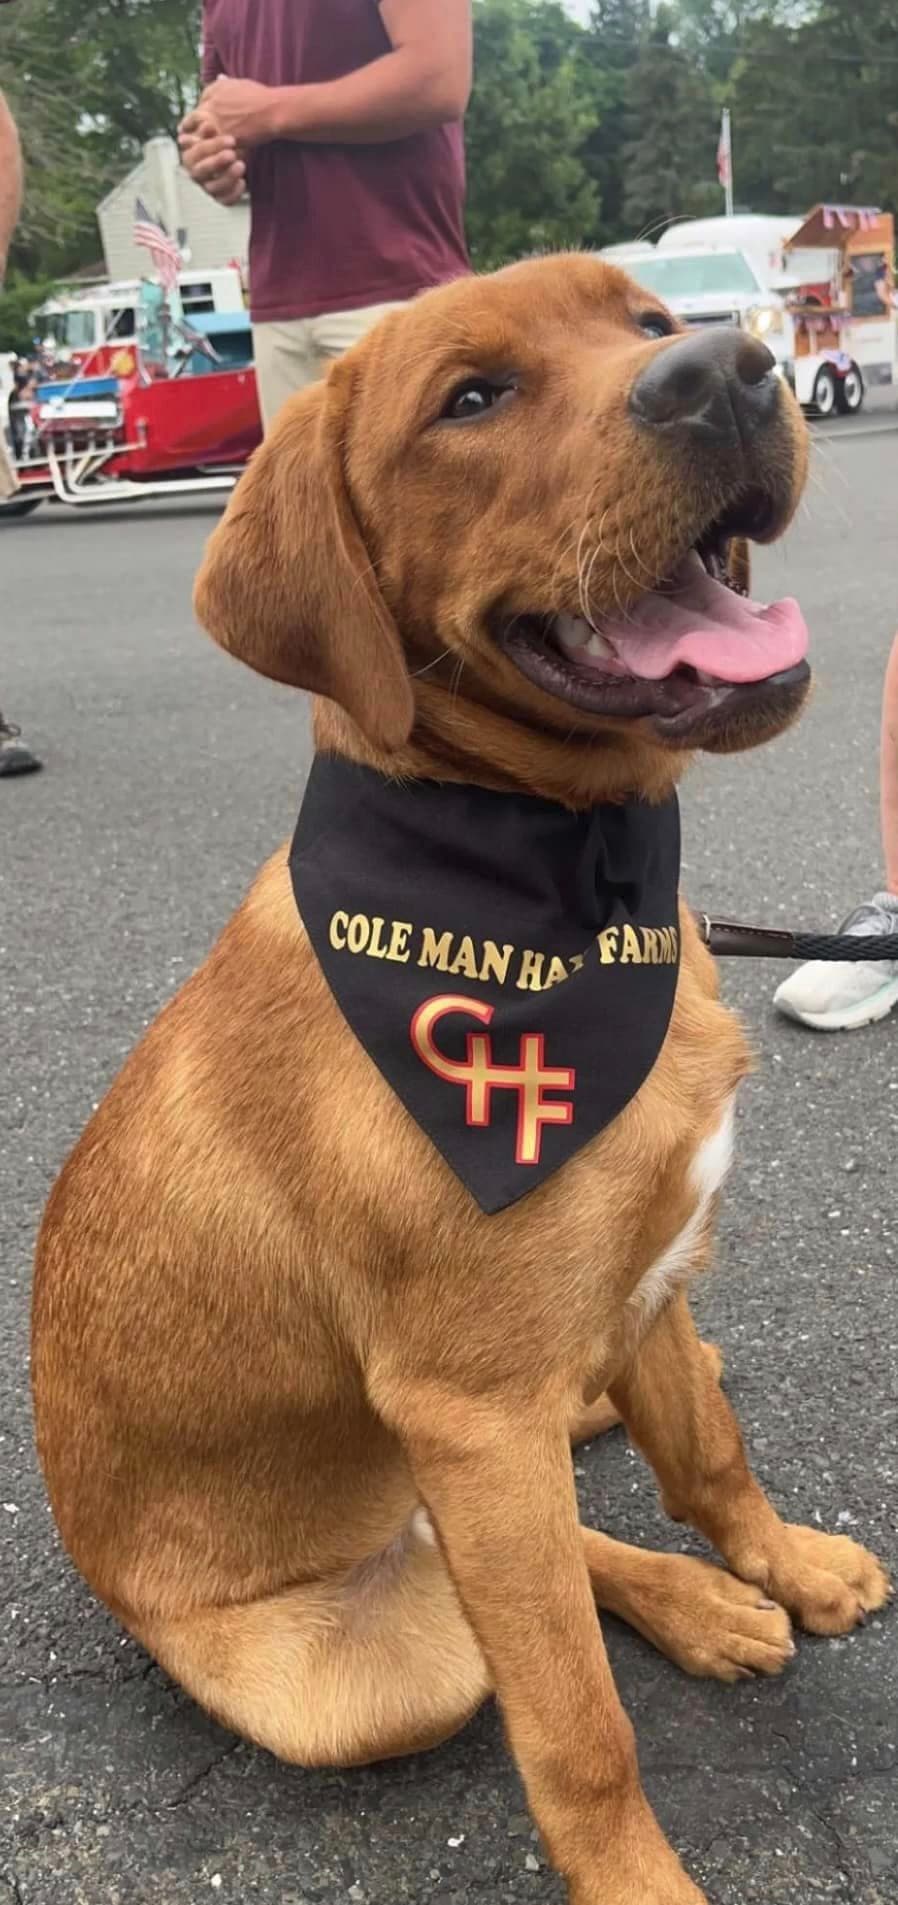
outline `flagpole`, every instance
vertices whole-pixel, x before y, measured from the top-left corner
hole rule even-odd
[[[165,378],[169,376],[169,343],[171,324],[171,311],[168,287],[163,282],[163,300],[160,316],[160,324],[162,339],[163,367]]]
[[[732,217],[734,213],[734,184],[732,142],[731,114],[729,108],[723,108],[723,143],[727,156],[727,162],[725,180],[725,212],[727,217]]]

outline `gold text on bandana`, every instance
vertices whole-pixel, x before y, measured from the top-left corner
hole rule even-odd
[[[494,982],[524,991],[541,992],[567,979],[589,962],[604,965],[676,965],[679,957],[679,934],[677,926],[652,927],[625,923],[602,929],[582,953],[564,956],[475,938],[399,920],[337,910],[330,917],[327,938],[335,951],[421,967],[483,983]]]

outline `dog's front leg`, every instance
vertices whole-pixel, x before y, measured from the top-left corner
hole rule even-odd
[[[748,1465],[736,1419],[709,1366],[682,1292],[660,1315],[629,1366],[615,1381],[610,1393],[630,1433],[656,1471],[666,1509],[677,1520],[688,1521],[714,1543],[734,1573],[761,1588],[812,1632],[833,1635],[847,1632],[888,1597],[889,1581],[874,1556],[850,1539],[783,1522],[765,1496]]]
[[[569,1400],[531,1396],[522,1410],[520,1392],[488,1401],[416,1378],[395,1365],[372,1372],[368,1382],[376,1408],[401,1439],[465,1612],[482,1648],[502,1707],[510,1742],[537,1822],[553,1861],[567,1880],[574,1905],[700,1905],[700,1897],[654,1820],[640,1785],[632,1728],[619,1703],[597,1620],[578,1519],[568,1435]]]

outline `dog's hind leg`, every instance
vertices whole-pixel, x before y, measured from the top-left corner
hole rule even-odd
[[[619,1425],[621,1421],[620,1413],[610,1399],[607,1393],[603,1393],[594,1402],[584,1405],[573,1421],[570,1431],[570,1439],[574,1447],[590,1441]]]
[[[665,1506],[674,1519],[690,1522],[715,1545],[734,1574],[789,1610],[812,1632],[834,1635],[849,1632],[867,1613],[882,1606],[890,1591],[887,1576],[874,1556],[845,1536],[830,1536],[818,1529],[785,1524],[764,1494],[748,1464],[738,1424],[720,1387],[712,1378],[683,1292],[663,1309],[632,1360],[610,1386],[630,1434],[655,1469]]]
[[[570,1434],[573,1446],[587,1442],[619,1425],[622,1420],[620,1412],[606,1391],[593,1402],[586,1402],[572,1423]],[[723,1373],[723,1357],[718,1347],[711,1343],[703,1343],[702,1348],[715,1380],[719,1383]]]
[[[597,1531],[583,1529],[584,1550],[590,1581],[599,1607],[623,1619],[688,1673],[731,1681],[756,1673],[779,1674],[794,1654],[789,1618],[782,1608],[773,1604],[759,1587],[749,1585],[716,1566],[691,1557],[641,1550],[610,1539]]]
[[[225,1725],[283,1759],[308,1766],[359,1764],[434,1747],[462,1727],[490,1692],[489,1676],[477,1642],[464,1616],[426,1517],[420,1512],[389,1550],[333,1583],[304,1585],[249,1604],[201,1608],[176,1620],[134,1623],[140,1639],[191,1695]]]

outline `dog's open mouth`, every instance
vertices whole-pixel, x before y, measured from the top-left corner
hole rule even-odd
[[[716,525],[701,536],[668,577],[623,612],[589,620],[568,615],[518,618],[499,634],[500,645],[521,671],[539,687],[587,712],[630,720],[648,717],[663,739],[688,745],[693,733],[759,703],[802,697],[810,674],[807,662],[808,631],[796,600],[789,598],[766,606],[741,593],[729,578],[727,566],[728,529]]]

